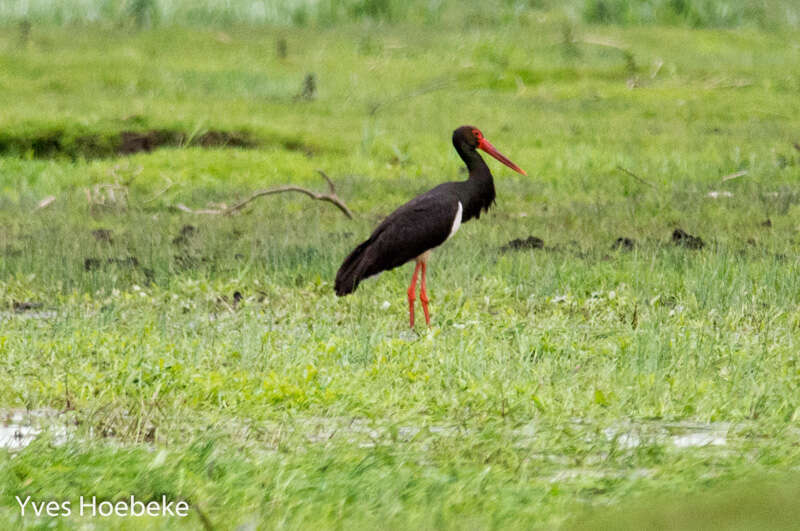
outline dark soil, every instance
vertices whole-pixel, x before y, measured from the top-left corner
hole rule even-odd
[[[626,237],[618,237],[612,245],[612,249],[615,250],[619,249],[626,250],[632,250],[637,245],[634,239]]]
[[[672,234],[672,240],[673,244],[690,249],[697,250],[702,249],[705,245],[702,239],[699,237],[691,235],[679,228],[676,228]]]
[[[130,155],[141,152],[149,152],[162,147],[197,146],[205,148],[255,148],[260,144],[248,131],[235,131],[211,130],[199,135],[193,136],[179,130],[161,129],[141,130],[143,131],[126,130],[114,133],[100,134],[83,134],[60,130],[40,132],[31,136],[14,136],[0,132],[0,154],[21,155],[31,154],[35,158],[49,158],[62,157],[90,159]],[[279,139],[275,142],[282,144],[287,149],[311,153],[314,149],[294,140]]]
[[[24,312],[38,309],[43,307],[43,303],[26,301],[13,301],[12,305],[12,309],[16,312],[20,313]]]
[[[84,263],[84,270],[87,271],[97,270],[101,267],[102,263],[100,259],[91,257],[89,258],[85,258]]]
[[[153,283],[155,279],[155,271],[151,268],[143,268],[142,271],[144,273],[145,279],[146,284],[149,285]]]
[[[229,147],[250,148],[256,145],[247,133],[239,131],[226,131],[212,130],[190,139],[185,133],[168,130],[151,130],[142,132],[126,131],[120,132],[120,143],[115,153],[122,155],[127,155],[143,151],[148,152],[163,146],[179,146],[184,145],[205,147],[203,148]]]
[[[92,236],[98,241],[102,242],[113,243],[112,231],[108,229],[96,229],[91,231]]]
[[[544,241],[540,238],[534,236],[530,236],[525,239],[520,238],[511,240],[499,248],[501,252],[506,252],[511,250],[544,249]]]
[[[192,237],[196,234],[198,229],[194,225],[187,224],[182,227],[179,235],[175,237],[172,241],[173,245],[179,246],[186,245]]]
[[[197,227],[190,224],[186,224],[181,228],[180,235],[185,236],[190,236],[194,235],[197,231]]]

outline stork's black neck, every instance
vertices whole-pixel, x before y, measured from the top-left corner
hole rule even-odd
[[[468,168],[469,178],[465,181],[457,183],[464,208],[463,221],[467,221],[473,217],[479,218],[481,211],[487,210],[495,202],[495,191],[492,174],[483,159],[474,147],[454,140],[454,147]]]

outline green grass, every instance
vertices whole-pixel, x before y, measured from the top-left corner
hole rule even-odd
[[[33,409],[45,432],[24,450],[0,453],[0,520],[5,526],[198,527],[203,519],[216,529],[244,526],[303,528],[568,528],[654,496],[713,495],[733,480],[789,482],[799,465],[800,371],[799,169],[797,99],[800,82],[798,32],[575,25],[567,34],[557,16],[525,16],[503,28],[361,23],[328,28],[230,26],[204,29],[161,28],[140,32],[97,25],[34,28],[24,44],[13,29],[0,34],[0,316],[0,412]],[[352,298],[336,299],[331,282],[343,257],[390,209],[443,180],[465,178],[449,137],[463,123],[477,124],[494,144],[530,174],[525,179],[494,163],[498,205],[434,253],[429,276],[433,327],[408,331],[405,290],[412,270],[407,266],[366,281]],[[46,500],[161,498],[188,499],[194,509],[187,519],[21,518],[14,496]],[[181,202],[196,209],[245,197],[255,189],[288,183],[324,190],[317,168],[329,174],[357,218],[350,221],[330,205],[291,195],[262,198],[236,217],[190,215],[171,208]],[[130,156],[114,155],[123,132],[171,131],[172,146]],[[191,142],[210,130],[236,132],[253,141],[253,148],[200,147]],[[503,243],[533,234],[544,239],[546,249],[501,253]],[[674,247],[669,236],[678,227],[704,239],[704,250]],[[125,187],[103,205],[87,203],[87,191],[105,183]],[[721,433],[725,443],[682,447],[681,436]],[[314,73],[318,91],[311,100],[300,98],[306,73]],[[611,249],[621,235],[637,240],[633,251]],[[91,230],[110,229],[113,241],[97,241]],[[21,301],[42,304],[29,312],[12,310]],[[56,196],[48,208],[36,209],[40,199]],[[286,41],[287,57],[276,54],[280,38]]]

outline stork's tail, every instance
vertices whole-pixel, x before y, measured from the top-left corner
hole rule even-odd
[[[342,296],[347,295],[355,291],[360,281],[364,278],[369,265],[366,252],[373,240],[369,239],[358,246],[347,256],[337,273],[335,281],[335,291],[338,296]]]

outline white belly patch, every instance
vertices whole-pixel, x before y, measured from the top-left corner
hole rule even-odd
[[[453,221],[452,227],[447,239],[453,236],[458,230],[461,224],[463,212],[463,207],[461,202],[459,200],[458,205],[458,209],[456,213],[455,217]]]

